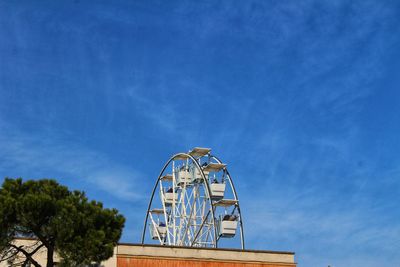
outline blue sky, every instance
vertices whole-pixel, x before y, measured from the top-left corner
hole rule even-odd
[[[175,152],[186,151],[196,146],[210,147],[229,167],[238,191],[244,218],[247,247],[255,249],[295,251],[299,266],[387,267],[400,266],[400,140],[400,1],[205,1],[40,1],[0,1],[0,176],[32,178],[53,177],[72,188],[84,190],[92,198],[103,201],[107,207],[117,207],[127,218],[122,242],[138,242],[152,186],[164,162]]]

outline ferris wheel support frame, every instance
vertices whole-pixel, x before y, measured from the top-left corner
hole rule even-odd
[[[203,180],[204,180],[206,196],[209,204],[212,211],[209,210],[208,214],[204,219],[193,240],[192,241],[191,246],[195,245],[195,242],[201,231],[204,224],[207,220],[210,212],[213,226],[214,238],[213,242],[215,248],[218,248],[218,244],[219,238],[217,234],[216,222],[215,213],[215,207],[213,204],[211,197],[211,191],[210,186],[206,177],[197,159],[191,155],[187,153],[177,153],[170,158],[165,164],[162,169],[160,173],[152,191],[151,198],[147,210],[142,234],[141,243],[144,244],[145,237],[149,215],[151,211],[151,208],[154,197],[159,184],[162,186],[161,179],[164,172],[171,162],[174,164],[174,161],[177,157],[182,156],[192,160],[199,171]],[[240,231],[241,249],[245,248],[244,240],[243,223],[242,217],[240,209],[239,201],[236,190],[232,181],[231,176],[227,168],[225,170],[232,190],[235,201],[237,201],[236,207],[238,211],[240,224]],[[222,165],[222,161],[214,155],[208,154],[209,158],[213,159]],[[173,187],[175,188],[175,175],[173,171],[172,175],[173,177]],[[166,208],[162,200],[163,204],[164,216],[166,216]],[[168,234],[167,235],[168,243],[170,238]],[[158,238],[161,241],[159,234],[157,233]],[[174,200],[175,198],[175,189],[174,190]],[[175,205],[175,200],[172,205]],[[184,243],[182,239],[181,244]],[[164,219],[167,221],[167,218]],[[174,237],[175,240],[175,234]]]

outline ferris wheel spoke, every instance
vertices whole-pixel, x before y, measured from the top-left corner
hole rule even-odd
[[[244,249],[243,227],[238,198],[229,173],[225,164],[210,154],[211,149],[203,148],[195,148],[187,153],[179,153],[173,156],[164,166],[158,178],[152,194],[145,222],[142,238],[143,244],[148,222],[152,239],[157,240],[161,244],[184,246],[209,247],[217,247],[221,238],[234,237],[238,225],[241,245]],[[159,196],[158,203],[155,195],[158,188]],[[160,211],[154,214],[150,213],[151,209]]]
[[[192,242],[192,246],[191,244],[192,247],[194,243],[198,237],[203,228],[204,225],[210,213],[210,210],[209,210],[206,216],[200,226],[199,230],[195,233],[194,238]]]
[[[191,202],[190,211],[190,216],[189,214],[188,218],[185,223],[185,227],[183,233],[183,234],[180,245],[181,244],[182,245],[186,238],[189,230],[190,229],[193,215],[193,213],[195,210],[195,206],[196,202],[194,201]],[[191,195],[195,195],[196,191],[196,188],[194,188]],[[190,203],[189,200],[188,203]]]

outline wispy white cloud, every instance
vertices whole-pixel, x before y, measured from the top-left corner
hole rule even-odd
[[[78,182],[83,182],[115,197],[121,199],[128,201],[137,201],[144,197],[136,188],[141,186],[141,177],[140,173],[129,166],[125,166],[113,161],[101,152],[86,148],[69,140],[63,140],[58,136],[47,134],[40,135],[36,134],[31,135],[20,132],[15,128],[2,122],[0,126],[0,170],[2,176],[18,177],[24,175],[30,175],[22,178],[38,178],[47,177],[53,174],[62,175],[66,181],[70,181],[76,188]],[[35,174],[37,177],[30,176]],[[71,181],[73,178],[75,182]]]
[[[355,207],[349,207],[337,208],[333,198],[330,205],[321,202],[321,197],[317,194],[305,194],[301,195],[294,193],[281,192],[254,202],[244,207],[246,236],[252,241],[251,245],[271,249],[291,249],[296,251],[300,263],[306,261],[320,264],[325,261],[333,266],[361,266],[356,263],[365,262],[377,266],[394,266],[396,258],[383,260],[368,255],[368,251],[374,251],[374,254],[389,255],[396,255],[400,247],[400,242],[398,238],[400,234],[400,225],[380,222],[379,213],[370,209]],[[327,258],[329,254],[337,256],[334,258]],[[306,260],[307,256],[311,259]],[[285,244],[283,248],[281,244]]]
[[[252,240],[251,245],[258,248],[295,250],[298,255],[299,266],[303,266],[302,262],[318,265],[325,262],[327,266],[392,266],[397,263],[395,255],[400,248],[400,226],[393,217],[393,206],[382,196],[376,200],[376,193],[389,186],[395,190],[400,186],[398,168],[378,169],[379,156],[363,153],[360,141],[362,133],[357,118],[362,109],[363,100],[372,93],[370,89],[359,92],[340,90],[325,97],[321,92],[310,92],[296,101],[294,105],[328,105],[335,112],[347,114],[339,124],[347,126],[327,132],[303,135],[303,129],[295,128],[299,122],[307,126],[307,114],[298,114],[305,111],[291,112],[291,106],[284,105],[270,115],[271,123],[263,127],[264,133],[249,143],[246,158],[240,162],[247,172],[242,172],[241,178],[251,176],[252,180],[239,181],[241,184],[239,197],[247,201],[241,201],[247,239]],[[393,255],[393,259],[386,259],[382,261],[375,256],[380,253],[384,255]],[[390,213],[392,217],[381,216]]]
[[[105,191],[121,199],[131,201],[135,201],[141,199],[147,198],[139,188],[142,188],[140,180],[143,176],[127,167],[115,166],[104,170],[94,171],[93,173],[88,175],[88,180],[93,184],[103,191]]]
[[[177,96],[165,95],[170,89],[161,81],[159,86],[150,94],[146,91],[146,86],[138,82],[138,86],[123,90],[124,97],[128,99],[129,104],[133,106],[136,114],[151,127],[157,130],[158,134],[168,140],[170,144],[178,145],[195,143],[196,146],[205,139],[202,133],[202,129],[205,122],[201,120],[200,114],[194,114],[197,105],[201,105],[201,99],[192,99],[187,96]],[[182,88],[195,86],[190,79],[182,79],[178,84]],[[155,97],[154,94],[160,94]]]
[[[145,97],[135,90],[128,90],[127,94],[130,98],[138,113],[155,125],[157,127],[168,133],[171,133],[177,130],[178,125],[178,113],[172,104],[165,101],[155,101],[149,97]]]

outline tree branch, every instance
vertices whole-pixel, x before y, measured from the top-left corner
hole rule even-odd
[[[18,254],[18,251],[16,251],[12,249],[8,249],[8,250],[3,252],[1,258],[0,257],[0,262],[5,261],[6,261],[13,258],[14,257]]]
[[[19,246],[19,247],[13,244],[11,244],[9,245],[25,255],[26,258],[29,259],[30,262],[36,267],[41,267],[41,265],[35,260],[34,260],[32,256],[34,254],[31,254],[26,251],[22,248],[24,246]],[[35,248],[35,252],[37,251]],[[44,244],[40,245],[41,246]]]
[[[43,242],[42,244],[41,244],[34,249],[34,250],[29,253],[31,256],[35,254],[38,250],[44,246]],[[39,242],[35,243],[38,244],[38,243]]]

